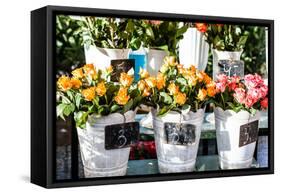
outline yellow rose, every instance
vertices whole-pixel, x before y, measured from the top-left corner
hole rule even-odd
[[[146,86],[146,82],[144,80],[140,80],[138,83],[138,88],[141,92],[142,91],[144,90]]]
[[[92,101],[94,99],[95,95],[95,87],[92,87],[82,90],[82,92],[81,92],[84,97],[86,101]]]
[[[76,78],[72,78],[70,81],[72,85],[73,88],[78,89],[82,86],[82,82],[78,79]]]
[[[168,87],[168,92],[169,90],[170,95],[177,95],[179,91],[179,86],[175,85],[175,83],[170,83]]]
[[[144,79],[149,77],[149,73],[145,70],[146,69],[140,68],[140,72],[139,73],[140,77]]]
[[[189,77],[187,80],[189,85],[191,86],[195,86],[197,83],[197,77],[194,75],[190,76]]]
[[[167,71],[169,67],[168,64],[163,64],[160,69],[161,74],[162,73],[166,73],[166,71]]]
[[[175,99],[176,103],[180,105],[184,105],[186,101],[186,94],[184,93],[178,92],[176,96],[175,94]]]
[[[83,73],[83,69],[82,68],[78,68],[72,71],[72,75],[76,78],[83,78],[84,74]]]
[[[62,91],[66,91],[72,88],[72,84],[71,81],[69,77],[62,75],[64,76],[61,76],[57,82],[58,86]]]
[[[117,103],[117,104],[121,105],[125,105],[128,101],[130,97],[127,93],[127,88],[124,87],[120,87],[120,88],[117,94],[114,98],[114,99]]]
[[[99,82],[101,83],[98,83],[96,88],[96,92],[98,96],[104,96],[104,95],[106,92],[106,87],[104,82]]]
[[[126,73],[122,72],[120,76],[120,82],[123,87],[128,87],[132,84],[133,80],[133,77],[129,75]]]
[[[84,73],[87,75],[89,75],[93,78],[92,79],[96,80],[98,78],[98,74],[96,69],[94,65],[92,64],[87,64],[83,66]]]
[[[113,68],[110,64],[110,66],[106,68],[107,73],[111,73],[113,70]]]
[[[150,90],[150,88],[146,87],[145,87],[143,91],[143,92],[142,96],[145,97],[146,97],[151,95]]]
[[[164,58],[164,64],[167,64],[169,66],[176,66],[177,65],[176,58],[175,56],[168,56]]]
[[[154,88],[156,85],[156,78],[154,77],[149,77],[145,79],[146,84],[151,88]]]
[[[199,91],[197,97],[200,101],[202,101],[206,98],[207,92],[205,89],[199,89]]]
[[[205,74],[204,72],[200,71],[198,73],[197,71],[197,76],[198,80],[200,83],[204,80]]]
[[[157,74],[157,78],[156,83],[157,81],[156,85],[158,90],[161,90],[165,85],[165,76],[161,73],[160,72]]]

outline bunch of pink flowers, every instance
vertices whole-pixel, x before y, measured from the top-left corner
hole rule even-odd
[[[239,76],[229,77],[224,74],[221,74],[217,76],[216,87],[217,93],[220,93],[229,92],[230,96],[232,96],[235,101],[249,109],[253,107],[257,108],[266,109],[268,106],[268,97],[267,99],[268,88],[266,84],[264,82],[260,75],[256,74],[250,74],[246,75],[243,80]]]

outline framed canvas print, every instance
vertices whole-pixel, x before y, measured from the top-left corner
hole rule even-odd
[[[93,185],[204,178],[266,174],[274,173],[274,125],[273,77],[274,51],[274,22],[269,20],[144,12],[50,6],[31,11],[31,176],[31,182],[48,188]]]

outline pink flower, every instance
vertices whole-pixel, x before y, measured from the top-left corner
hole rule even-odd
[[[245,105],[247,108],[251,108],[255,103],[255,98],[254,100],[251,96],[247,96],[245,100]]]
[[[268,90],[268,86],[264,84],[260,87],[261,97],[261,98],[265,98],[267,96]]]
[[[229,77],[224,74],[220,74],[218,75],[217,76],[217,81],[223,83],[224,85],[227,84],[228,78]]]
[[[240,77],[238,76],[233,76],[235,77],[231,77],[228,81],[228,85],[229,91],[233,91],[238,87],[237,84],[239,83],[240,79]]]
[[[264,85],[264,82],[260,75],[256,74],[255,75],[251,74],[249,74],[244,77],[246,87],[249,88],[253,88],[257,87],[261,85]]]
[[[158,20],[149,20],[150,23],[157,26],[161,24],[162,21]]]
[[[265,109],[268,107],[268,98],[267,97],[263,99],[260,103],[262,108]]]
[[[243,104],[245,103],[245,99],[246,95],[245,89],[241,88],[237,88],[236,87],[235,92],[233,95],[235,99],[238,103]]]
[[[256,102],[261,98],[262,98],[261,90],[257,88],[250,88],[247,92],[247,96],[248,96],[254,100]]]
[[[216,91],[219,92],[224,92],[226,87],[226,84],[219,82],[217,83],[216,84]]]

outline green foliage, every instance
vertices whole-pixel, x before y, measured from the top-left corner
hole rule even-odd
[[[68,16],[62,15],[58,15],[56,18],[56,63],[59,75],[60,74],[64,74],[65,72],[69,72],[73,69],[80,65],[85,63],[84,53],[83,48],[83,43],[82,45],[83,40],[80,34],[80,27],[77,22],[76,20],[72,19]]]
[[[266,59],[266,55],[265,34],[265,27],[251,26],[241,26],[241,27],[248,38],[243,50],[242,57],[241,55],[241,60],[243,60],[245,64],[245,74],[250,74],[257,73],[261,75],[265,75],[266,73],[266,65],[265,67]],[[212,75],[212,57],[211,48],[209,52],[208,64],[206,70],[206,72],[210,75]]]

